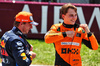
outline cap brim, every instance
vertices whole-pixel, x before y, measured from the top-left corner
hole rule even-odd
[[[35,26],[39,25],[40,24],[34,21],[29,23],[31,23],[31,24]]]

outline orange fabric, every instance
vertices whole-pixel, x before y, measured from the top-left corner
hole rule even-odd
[[[93,36],[95,35],[92,35],[92,36],[88,38],[87,33],[83,33],[82,30],[82,28],[78,28],[75,30],[75,34],[74,38],[66,37],[64,38],[62,34],[62,32],[69,31],[74,31],[74,28],[66,28],[61,24],[63,23],[59,24],[56,24],[52,26],[50,30],[46,33],[45,38],[45,42],[48,43],[54,43],[55,44],[55,48],[57,52],[64,61],[68,63],[72,66],[82,66],[81,58],[80,54],[81,46],[82,39],[89,40],[90,40],[93,48],[96,49],[97,49],[98,46],[94,46],[97,45],[99,44],[97,43],[95,38]],[[57,31],[57,30],[60,26],[60,31]],[[93,41],[94,40],[96,41]]]
[[[19,12],[15,17],[15,21],[22,22],[32,22],[33,20],[31,16],[32,16],[32,14],[28,12],[22,11],[24,12]]]
[[[52,43],[60,40],[65,38],[63,37],[62,32],[58,32],[56,31],[57,27],[55,25],[52,26],[49,32],[49,31],[46,33],[47,35],[45,35],[46,36],[45,38],[48,40],[45,40],[46,43]],[[59,24],[56,25],[61,26]],[[54,40],[56,38],[56,40]],[[47,37],[47,36],[49,36]],[[48,37],[49,37],[49,38]]]
[[[90,36],[89,38],[91,42],[91,47],[92,45],[93,50],[97,50],[98,48],[98,43],[96,39],[93,39],[96,37],[92,34],[91,38]]]

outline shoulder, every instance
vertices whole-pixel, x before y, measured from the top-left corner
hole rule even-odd
[[[1,40],[9,41],[7,40],[11,38],[9,35],[9,34],[14,35],[11,33],[11,29],[10,31],[5,32],[2,37]]]
[[[63,23],[58,23],[60,24],[56,24],[52,25],[50,29],[55,29],[59,28],[62,24]]]
[[[8,31],[5,33],[4,34],[2,37],[4,40],[12,42],[11,41],[18,39],[20,40],[22,39],[11,30],[9,31]]]
[[[85,33],[84,29],[80,27],[77,29],[78,32]]]
[[[20,51],[18,52],[23,52],[25,50],[23,50],[25,46],[23,42],[19,40],[15,39],[17,40],[12,41],[11,44],[7,45],[13,50],[11,51],[15,51],[15,54],[19,49]]]
[[[57,24],[52,25],[58,27],[59,27],[63,24],[61,23]]]
[[[23,44],[24,43],[20,40],[17,39],[13,40],[11,44],[13,45],[11,46],[16,46],[14,45],[18,46],[22,46]]]

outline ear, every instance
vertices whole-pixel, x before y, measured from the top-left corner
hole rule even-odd
[[[63,20],[65,16],[63,13],[62,16]]]
[[[23,24],[24,23],[20,22],[18,28],[20,30],[22,30],[22,26]]]

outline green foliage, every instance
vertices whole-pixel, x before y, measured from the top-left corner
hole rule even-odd
[[[55,49],[53,44],[47,44],[43,41],[45,40],[30,39],[27,39],[30,44],[33,45],[33,52],[35,52],[37,54],[35,59],[33,59],[32,64],[36,64],[35,65],[37,64],[46,65],[54,65],[55,57]],[[100,66],[100,44],[98,50],[92,50],[88,48],[83,44],[82,43],[81,54],[82,62],[82,66]]]
[[[34,58],[32,64],[36,64],[49,65],[53,65],[54,63],[55,56],[55,52],[54,45],[52,44],[47,44],[43,41],[45,40],[28,40],[28,41],[32,46],[33,44],[33,52],[35,52],[37,54],[35,60]]]
[[[92,50],[88,48],[83,44],[82,45],[81,52],[82,64],[84,66],[100,66],[100,44],[98,50]]]
[[[30,44],[34,45],[33,46],[33,50],[37,55],[38,56],[34,59],[33,60],[32,64],[36,64],[47,65],[54,65],[55,56],[55,52],[54,45],[52,44],[47,44],[43,41],[45,40],[28,40]],[[100,64],[100,44],[98,50],[92,50],[88,48],[83,44],[82,43],[81,54],[82,62],[82,66],[99,66]]]

